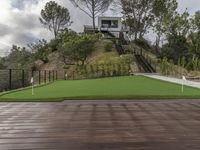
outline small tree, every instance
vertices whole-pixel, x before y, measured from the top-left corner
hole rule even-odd
[[[63,58],[63,59],[65,63],[72,62],[76,62],[78,65],[81,61],[81,65],[84,65],[86,60],[87,60],[88,56],[93,52],[94,48],[94,44],[97,40],[98,39],[98,35],[96,34],[93,34],[89,35],[85,35],[81,36],[77,35],[70,36],[65,42],[64,44],[60,49],[60,53]]]
[[[73,60],[74,62],[75,52],[75,48],[74,44],[75,44],[74,42],[78,35],[74,32],[69,32],[71,33],[68,33],[67,37],[64,38],[64,42],[62,46],[59,49],[60,56],[62,57],[62,61],[63,61],[65,65],[73,64],[74,63]]]
[[[75,57],[74,59],[81,62],[82,65],[84,65],[86,60],[87,60],[88,56],[94,51],[94,43],[96,42],[97,38],[96,34],[92,35],[85,35],[81,37],[77,37],[79,38],[75,41],[75,45],[74,45],[76,49],[75,52]]]
[[[13,45],[10,51],[11,51],[9,55],[5,57],[4,58],[4,66],[7,68],[13,68],[17,69],[30,68],[33,64],[34,60],[32,56],[32,53],[29,51],[24,47],[20,47],[16,45]]]
[[[47,2],[45,8],[41,10],[41,17],[39,19],[40,21],[43,25],[48,26],[49,30],[53,32],[55,37],[57,37],[58,33],[63,29],[67,28],[71,25],[70,16],[68,9],[63,7],[59,5],[54,1],[49,1],[51,2]]]
[[[28,44],[28,46],[34,55],[34,57],[37,61],[38,59],[44,61],[42,62],[47,63],[48,61],[48,56],[52,51],[51,47],[49,47],[49,45],[46,40],[42,39],[42,40],[37,41],[33,43]]]
[[[188,40],[189,42],[188,33],[190,32],[191,26],[190,21],[189,14],[186,10],[185,12],[181,14],[177,13],[167,21],[164,23],[165,33],[168,43],[162,46],[162,53],[166,51],[167,50],[169,50],[169,55],[163,55],[170,59],[173,59],[174,63],[177,64],[179,58],[183,56],[188,57],[189,51],[188,52],[189,45]]]

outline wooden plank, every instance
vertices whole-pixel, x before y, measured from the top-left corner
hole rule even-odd
[[[98,150],[125,150],[136,149],[145,150],[167,150],[171,149],[182,150],[191,150],[200,149],[200,118],[200,101],[170,101],[148,102],[127,102],[121,101],[117,102],[105,101],[103,102],[99,101],[87,102],[81,101],[77,102],[52,103],[0,103],[0,150],[43,150],[58,149],[89,150],[87,149]]]

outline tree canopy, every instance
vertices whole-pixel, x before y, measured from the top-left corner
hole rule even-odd
[[[70,33],[68,37],[69,38],[66,38],[64,43],[62,47],[60,49],[60,53],[63,58],[64,63],[67,65],[67,64],[71,64],[71,62],[75,62],[73,63],[84,65],[86,60],[87,60],[88,56],[94,51],[94,45],[96,41],[97,41],[99,36],[98,34],[94,34],[78,35],[74,33]]]
[[[152,13],[153,1],[147,0],[121,0],[122,7],[124,16],[125,16],[125,21],[130,28],[132,34],[134,34],[135,39],[142,38],[147,31],[148,28],[152,25],[153,17],[154,17]]]
[[[154,0],[153,3],[153,10],[152,10],[155,17],[154,20],[154,30],[157,34],[156,41],[156,52],[159,53],[159,49],[161,37],[163,36],[166,30],[165,26],[170,20],[170,18],[172,18],[176,12],[176,10],[178,6],[178,4],[176,0]]]
[[[60,31],[64,29],[69,27],[70,26],[72,22],[70,20],[70,15],[68,9],[59,5],[54,1],[49,1],[51,2],[47,2],[44,9],[41,10],[41,17],[39,19],[41,23],[49,28],[49,30],[53,32],[55,37],[57,36]]]

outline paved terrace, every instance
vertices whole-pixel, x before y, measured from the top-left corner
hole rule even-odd
[[[61,103],[0,103],[0,150],[82,150],[200,150],[200,101],[66,101]]]

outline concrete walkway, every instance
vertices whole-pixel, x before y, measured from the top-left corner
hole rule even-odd
[[[181,79],[170,77],[163,76],[155,74],[139,74],[141,75],[152,78],[161,80],[166,81],[173,83],[180,84],[182,85],[183,84],[187,86],[198,88],[200,88],[200,82],[188,81],[190,80],[185,81]]]

